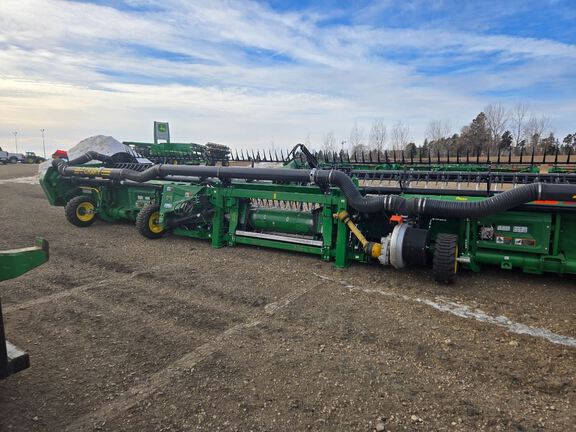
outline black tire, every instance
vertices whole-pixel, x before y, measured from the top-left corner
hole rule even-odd
[[[86,196],[78,196],[71,199],[65,206],[65,215],[67,220],[74,225],[78,227],[87,227],[93,224],[98,216],[93,212],[96,208],[96,202],[92,197]]]
[[[11,157],[9,160],[9,161],[11,164],[15,164],[19,161],[18,160],[16,157]]]
[[[434,280],[439,283],[450,284],[454,283],[456,277],[457,271],[458,239],[458,235],[442,233],[437,235],[435,243],[435,249],[433,259],[433,270]]]
[[[166,230],[162,227],[160,231],[155,230],[159,228],[154,228],[154,226],[158,227],[157,220],[158,214],[160,209],[159,205],[155,204],[148,204],[147,206],[141,209],[137,216],[136,221],[136,228],[139,233],[144,236],[150,239],[157,239],[161,237],[165,234]]]

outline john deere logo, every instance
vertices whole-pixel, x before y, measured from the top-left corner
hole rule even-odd
[[[159,140],[163,140],[168,143],[170,142],[169,123],[167,122],[154,122],[154,143],[157,145]]]

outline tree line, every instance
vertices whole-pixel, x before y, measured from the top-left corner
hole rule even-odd
[[[450,123],[445,120],[431,120],[427,126],[424,140],[419,146],[411,140],[409,126],[400,121],[388,128],[383,119],[374,119],[368,134],[356,122],[350,132],[348,139],[337,142],[333,131],[326,132],[322,138],[321,152],[325,154],[339,153],[347,149],[352,154],[381,153],[385,150],[405,150],[411,153],[421,152],[463,154],[507,153],[511,151],[518,153],[534,150],[538,153],[552,153],[558,151],[562,153],[576,152],[576,133],[569,134],[561,140],[555,136],[550,119],[546,116],[539,116],[530,112],[528,105],[520,103],[507,110],[501,103],[487,105],[469,124],[461,127],[459,133],[452,133]]]

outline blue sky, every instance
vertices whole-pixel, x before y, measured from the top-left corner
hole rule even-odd
[[[89,135],[106,134],[121,140],[151,140],[153,120],[170,121],[174,141],[216,141],[238,147],[290,148],[294,143],[306,141],[318,148],[327,132],[332,131],[337,141],[346,140],[354,123],[364,130],[366,138],[373,119],[383,119],[389,130],[400,121],[410,128],[410,138],[418,143],[424,139],[429,121],[438,120],[449,123],[451,132],[457,132],[488,104],[497,103],[509,108],[525,102],[534,116],[549,116],[552,130],[560,137],[576,130],[576,2],[567,0],[507,1],[404,0],[360,1],[245,1],[127,0],[121,1],[4,0],[0,1],[0,146],[11,147],[16,130],[23,148],[39,150],[40,128],[46,128],[49,148],[69,147]]]

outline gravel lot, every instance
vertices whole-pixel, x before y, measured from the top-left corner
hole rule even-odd
[[[50,263],[0,286],[9,340],[30,352],[32,368],[0,382],[0,431],[232,431],[371,430],[560,431],[576,430],[576,290],[573,277],[531,276],[494,269],[479,274],[463,273],[456,287],[435,286],[429,272],[395,270],[361,264],[340,271],[314,257],[247,247],[213,249],[205,242],[170,236],[156,241],[143,239],[130,224],[97,223],[84,230],[66,223],[62,208],[50,207],[38,185],[12,179],[34,176],[36,166],[0,166],[1,249],[29,246],[37,234],[50,240]]]

